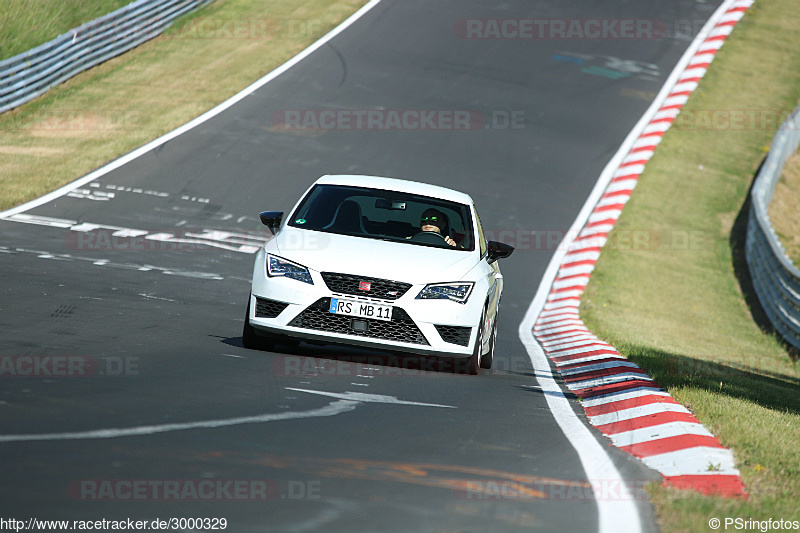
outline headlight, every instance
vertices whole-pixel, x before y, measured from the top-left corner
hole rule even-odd
[[[429,284],[417,295],[416,299],[448,299],[460,303],[466,303],[475,284],[471,282],[460,282],[458,283],[449,283]]]
[[[313,283],[309,270],[305,267],[301,265],[273,255],[268,254],[267,259],[267,272],[270,277],[278,277],[282,276],[310,284],[314,284]]]

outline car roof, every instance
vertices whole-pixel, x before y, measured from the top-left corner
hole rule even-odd
[[[419,182],[385,177],[361,175],[324,175],[314,183],[319,184],[342,185],[380,189],[410,193],[446,200],[469,205],[474,205],[470,195],[448,188]]]

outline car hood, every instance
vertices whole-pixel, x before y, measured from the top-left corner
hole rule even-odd
[[[353,274],[418,284],[436,282],[459,281],[474,267],[478,260],[476,252],[461,251],[328,233],[294,228],[286,226],[266,245],[266,250],[314,270]]]

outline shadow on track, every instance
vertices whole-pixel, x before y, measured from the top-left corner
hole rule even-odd
[[[464,358],[454,358],[426,356],[385,351],[378,351],[349,346],[333,344],[315,344],[304,342],[294,343],[278,343],[272,351],[260,351],[266,356],[274,355],[273,370],[280,374],[300,376],[339,373],[365,373],[369,375],[394,374],[467,374],[468,359]],[[218,337],[223,344],[240,348],[244,348],[241,337]],[[493,370],[483,370],[483,373],[491,374]],[[259,353],[258,349],[251,352]]]

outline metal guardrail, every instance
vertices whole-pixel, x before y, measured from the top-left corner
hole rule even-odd
[[[800,349],[800,271],[788,257],[768,217],[768,207],[772,199],[775,187],[787,160],[797,149],[800,142],[800,107],[798,107],[777,132],[767,157],[754,183],[751,194],[751,206],[748,223],[745,253],[755,291],[770,320],[778,332],[793,346]]]
[[[81,72],[101,63],[159,35],[177,18],[214,0],[137,0],[105,16],[84,24],[50,41],[28,51],[0,62],[0,113],[17,107]]]

